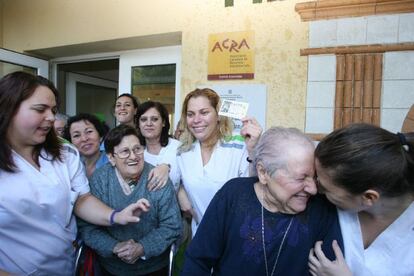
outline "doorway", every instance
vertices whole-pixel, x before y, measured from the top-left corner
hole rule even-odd
[[[170,123],[170,134],[172,134],[174,129],[173,121],[174,123],[175,91],[175,86],[176,64],[167,64],[165,65],[160,65],[138,66],[132,67],[131,88],[132,93],[141,103],[149,100],[162,103],[166,108],[168,110]]]
[[[142,102],[149,100],[158,101],[165,105],[170,115],[171,134],[179,119],[180,109],[181,46],[170,46],[157,48],[135,50],[103,54],[98,57],[94,54],[88,60],[88,56],[69,57],[52,60],[56,83],[62,97],[61,110],[69,115],[74,115],[85,109],[90,113],[94,113],[104,118],[105,122],[111,127],[116,125],[115,119],[112,114],[113,106],[117,95],[130,92]],[[116,91],[114,97],[112,91]],[[99,103],[95,100],[99,98]]]
[[[118,80],[118,73],[119,59],[104,60],[77,62],[62,64],[57,64],[57,86],[61,96],[61,101],[60,108],[61,112],[71,116],[81,113],[90,113],[95,115],[112,128],[116,125],[115,118],[113,115],[113,105],[117,96]]]

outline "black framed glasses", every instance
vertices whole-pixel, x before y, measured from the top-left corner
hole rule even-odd
[[[131,151],[136,155],[139,155],[143,153],[144,151],[144,147],[140,146],[136,146],[131,149],[127,148],[125,148],[117,152],[114,152],[114,155],[116,155],[121,159],[125,159],[129,157],[130,157]]]

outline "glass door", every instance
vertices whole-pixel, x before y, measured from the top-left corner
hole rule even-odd
[[[49,66],[48,61],[22,54],[2,48],[0,50],[0,78],[10,73],[17,71],[24,71],[36,75],[40,75],[46,78],[49,78]]]
[[[171,47],[166,47],[131,51],[120,54],[119,79],[119,94],[126,93],[130,93],[137,97],[142,102],[149,100],[160,102],[165,105],[170,114],[171,134],[179,119],[181,106],[180,96],[181,62],[181,46],[173,46]]]
[[[117,82],[97,78],[74,73],[66,73],[66,114],[72,116],[81,113],[90,113],[97,116],[111,128],[115,127],[115,118],[113,115],[113,107],[117,94],[117,90],[118,86]]]
[[[175,88],[176,64],[167,64],[165,65],[160,65],[138,66],[132,67],[131,90],[133,95],[138,98],[139,102],[144,102],[150,100],[162,103],[167,109],[170,116],[169,120],[171,124],[170,133],[173,133],[174,128],[173,121],[174,123],[175,105]]]

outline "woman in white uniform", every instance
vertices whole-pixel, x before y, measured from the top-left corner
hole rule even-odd
[[[121,212],[111,209],[89,193],[88,182],[77,150],[72,145],[62,144],[62,140],[58,139],[53,129],[53,125],[57,108],[58,92],[51,82],[44,78],[21,72],[14,72],[0,79],[0,115],[2,119],[0,125],[0,274],[25,275],[74,275],[74,256],[75,250],[73,243],[76,237],[76,223],[73,213],[85,220],[99,225],[125,224],[138,221],[133,211],[148,210],[148,201],[142,200],[130,205]]]
[[[414,275],[414,157],[414,141],[412,136],[399,133],[395,134],[375,126],[364,124],[355,124],[333,132],[319,143],[315,152],[316,164],[319,186],[319,191],[325,193],[328,199],[337,206],[345,250],[343,255],[336,243],[332,244],[338,258],[335,262],[328,261],[320,250],[320,241],[316,244],[309,257],[311,273],[317,275]]]
[[[178,172],[176,159],[177,149],[180,144],[179,141],[169,137],[168,131],[169,132],[170,127],[168,110],[160,102],[148,101],[143,103],[138,107],[137,116],[138,127],[139,133],[145,138],[145,143],[144,160],[154,166],[159,165],[159,170],[165,170],[166,177],[153,182],[149,188],[151,190],[157,189],[165,186],[168,180],[168,175],[171,180],[177,192],[180,181],[180,176]]]
[[[181,117],[183,121],[184,131],[179,139],[182,143],[178,150],[177,160],[182,182],[190,200],[186,202],[182,189],[179,193],[179,200],[182,208],[185,212],[192,207],[191,212],[193,216],[192,226],[193,234],[195,234],[196,228],[214,195],[226,182],[232,178],[249,175],[249,165],[248,158],[257,142],[262,130],[256,120],[252,118],[244,118],[240,135],[232,135],[233,126],[230,118],[217,115],[220,107],[220,98],[214,90],[206,89],[197,89],[189,93],[184,100]]]

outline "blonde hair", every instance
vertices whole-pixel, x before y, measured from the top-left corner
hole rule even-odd
[[[216,135],[218,139],[222,141],[227,138],[231,137],[233,128],[233,123],[230,118],[218,115],[219,108],[221,103],[219,95],[213,90],[208,88],[201,89],[196,89],[187,94],[182,107],[181,117],[183,129],[183,132],[180,137],[181,145],[178,149],[179,154],[190,150],[192,145],[196,139],[190,131],[188,127],[187,116],[188,103],[191,98],[204,97],[208,99],[211,105],[216,111],[219,121],[218,126],[216,130]]]

